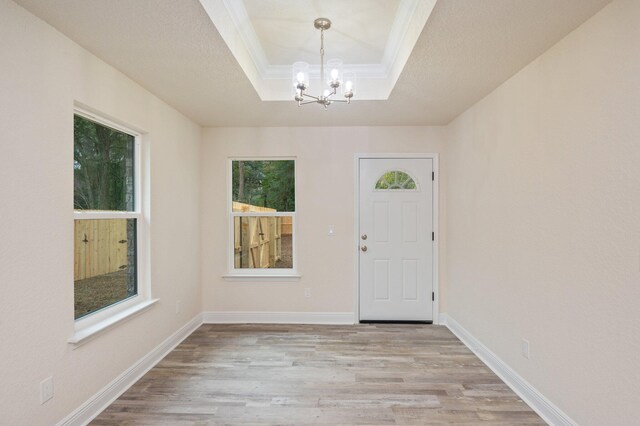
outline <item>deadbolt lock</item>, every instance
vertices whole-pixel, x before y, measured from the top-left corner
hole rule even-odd
[[[361,250],[364,252],[368,251],[367,250],[367,246],[363,245],[362,247],[361,245]]]
[[[366,240],[368,238],[366,234],[363,234],[361,237],[362,240]]]

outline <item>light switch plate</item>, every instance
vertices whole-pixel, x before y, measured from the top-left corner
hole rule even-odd
[[[51,376],[42,381],[40,384],[40,403],[43,404],[49,400],[53,397],[54,390],[53,383],[53,377]]]
[[[527,359],[529,359],[530,353],[530,343],[526,339],[522,339],[522,356]]]

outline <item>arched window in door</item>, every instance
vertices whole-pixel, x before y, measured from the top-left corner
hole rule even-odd
[[[375,190],[417,190],[417,186],[415,181],[408,173],[397,170],[385,172],[378,180],[375,186]]]

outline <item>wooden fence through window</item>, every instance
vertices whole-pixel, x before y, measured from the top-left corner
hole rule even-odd
[[[103,219],[99,220],[74,220],[74,281],[89,278],[114,272],[127,268],[127,221],[122,219]],[[282,256],[282,237],[292,236],[292,216],[273,217],[263,216],[234,217],[234,262],[236,268],[273,268]],[[234,211],[253,212],[277,212],[273,209],[233,202]]]
[[[282,236],[292,236],[292,216],[245,216],[243,217],[234,217],[234,268],[273,268],[282,257]],[[273,209],[241,203],[233,202],[233,210],[237,212],[277,212]]]
[[[127,268],[127,250],[128,246],[127,237],[127,219],[101,219],[99,220],[74,220],[74,281],[115,272]]]

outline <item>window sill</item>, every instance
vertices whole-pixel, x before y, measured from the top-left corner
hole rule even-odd
[[[71,344],[78,346],[92,338],[98,334],[134,316],[148,309],[160,299],[151,299],[133,306],[109,317],[104,320],[92,325],[76,331],[72,337],[67,341]]]
[[[257,281],[278,282],[299,281],[302,276],[297,274],[276,274],[278,275],[271,274],[249,275],[236,274],[232,275],[223,275],[222,278],[228,281],[244,282]]]

